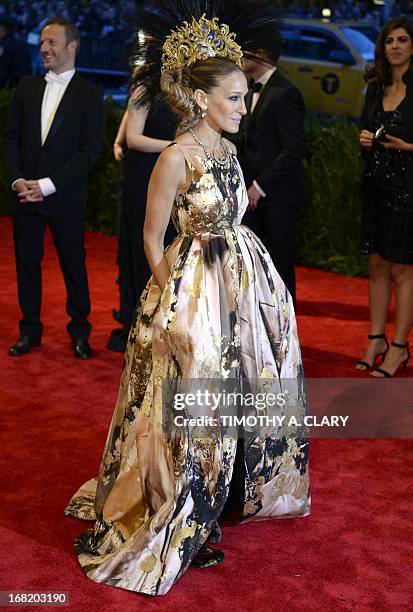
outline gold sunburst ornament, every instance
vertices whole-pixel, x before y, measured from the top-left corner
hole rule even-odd
[[[227,58],[241,67],[242,52],[240,47],[235,41],[235,33],[230,33],[228,25],[219,23],[218,18],[207,19],[204,13],[199,20],[193,19],[190,24],[186,21],[179,27],[171,32],[167,37],[163,46],[162,65],[162,72],[171,71],[191,65],[197,61],[217,57]]]

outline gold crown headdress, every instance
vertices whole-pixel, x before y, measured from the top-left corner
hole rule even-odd
[[[227,58],[241,67],[242,49],[235,41],[235,33],[230,32],[228,25],[219,22],[217,17],[207,20],[205,12],[198,21],[193,17],[191,24],[186,21],[167,36],[163,45],[162,64],[161,72],[171,71],[191,65],[197,61],[217,57]]]
[[[279,18],[275,6],[275,0],[147,0],[138,3],[136,18],[140,31],[147,36],[138,36],[131,60],[131,66],[139,66],[132,79],[132,89],[139,86],[139,93],[134,99],[137,108],[153,106],[162,96],[160,84],[162,73],[178,71],[174,78],[179,78],[180,69],[190,66],[197,61],[215,57],[227,58],[240,67],[243,53],[255,53],[257,49],[268,50],[271,57],[277,49],[281,50],[281,41],[278,31]]]

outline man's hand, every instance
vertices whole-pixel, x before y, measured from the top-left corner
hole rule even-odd
[[[17,193],[20,193],[27,190],[28,189],[27,182],[25,179],[19,179],[14,183],[13,188]]]
[[[359,141],[361,146],[366,149],[370,149],[372,147],[374,135],[373,133],[368,131],[369,130],[362,130],[360,133],[359,137]]]
[[[44,200],[39,184],[38,180],[25,180],[25,189],[19,189],[19,184],[24,181],[18,181],[15,186],[15,188],[18,192],[18,196],[21,203],[31,203],[40,202]]]
[[[411,152],[413,151],[413,145],[399,138],[386,134],[386,141],[380,143],[384,148],[388,149],[401,150]]]
[[[247,193],[249,201],[248,210],[252,211],[256,210],[258,203],[259,199],[262,197],[258,190],[256,189],[254,185],[251,185],[248,189]]]

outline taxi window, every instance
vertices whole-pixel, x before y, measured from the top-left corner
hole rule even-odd
[[[307,59],[323,61],[328,61],[332,51],[339,50],[347,50],[335,37],[320,31],[306,29],[302,29],[299,35],[291,36],[285,42],[284,49],[284,53],[292,57],[298,57],[302,59]]]
[[[293,26],[291,27],[286,27],[284,26],[281,31],[282,38],[282,42],[283,54],[291,55],[294,54],[294,49],[295,47],[294,42],[300,40],[300,32],[299,28]]]
[[[364,59],[368,61],[374,61],[375,53],[375,45],[364,33],[353,28],[348,27],[344,27],[340,29],[352,43],[357,50]]]

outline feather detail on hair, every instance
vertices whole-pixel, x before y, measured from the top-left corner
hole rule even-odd
[[[162,96],[160,84],[162,71],[162,59],[165,54],[164,46],[166,39],[186,23],[191,24],[195,18],[199,22],[204,14],[207,20],[217,19],[220,26],[226,24],[229,29],[229,33],[235,35],[235,43],[241,47],[242,53],[252,55],[260,49],[268,53],[270,57],[277,58],[281,50],[281,40],[279,32],[280,14],[273,0],[153,0],[143,5],[139,4],[137,11],[137,21],[139,30],[135,47],[130,62],[133,69],[132,90],[139,85],[139,94],[134,97],[137,107],[153,105]],[[173,67],[169,66],[169,72],[177,82],[182,82],[182,71],[186,70],[179,65],[174,73]],[[185,44],[181,37],[174,37],[170,40],[180,40],[181,44]],[[168,50],[170,56],[170,46]]]

